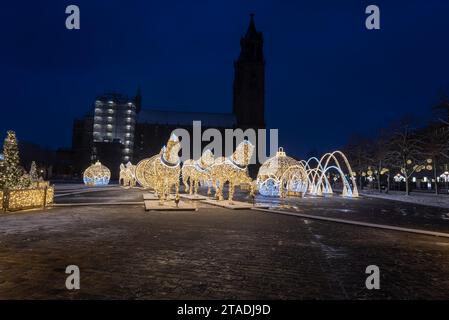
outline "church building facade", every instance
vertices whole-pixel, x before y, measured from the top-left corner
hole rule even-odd
[[[167,141],[172,131],[181,128],[192,133],[193,121],[201,121],[202,131],[212,128],[218,129],[223,135],[225,129],[233,129],[240,128],[244,130],[251,128],[256,130],[265,128],[265,62],[263,52],[263,34],[256,29],[253,13],[251,14],[249,26],[246,32],[240,41],[240,54],[234,62],[233,100],[232,113],[215,113],[171,111],[150,109],[142,106],[142,96],[139,90],[137,95],[132,99],[123,99],[124,112],[131,112],[132,117],[128,118],[128,113],[124,118],[127,122],[123,133],[128,135],[123,139],[114,136],[114,123],[100,123],[98,107],[103,101],[97,97],[92,110],[82,119],[75,120],[73,134],[75,143],[72,147],[75,153],[79,150],[85,154],[74,157],[79,160],[75,167],[79,170],[83,170],[92,162],[98,160],[105,164],[110,164],[113,178],[118,174],[118,165],[123,161],[125,152],[126,159],[134,163],[159,152],[161,148]],[[107,137],[100,141],[104,135],[99,134],[105,124]],[[108,109],[112,99],[107,98],[105,103]],[[114,154],[111,150],[117,150],[117,159],[112,159]],[[111,120],[107,117],[105,121]],[[101,159],[105,157],[109,159]]]

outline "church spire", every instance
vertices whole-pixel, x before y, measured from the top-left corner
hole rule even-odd
[[[247,30],[246,35],[247,38],[254,37],[258,35],[255,25],[254,18],[255,14],[253,13],[251,13],[250,16],[250,23]]]
[[[239,57],[234,63],[233,103],[233,111],[236,116],[238,128],[261,128],[265,127],[264,109],[265,71],[265,62],[263,52],[263,37],[262,32],[257,32],[254,21],[254,14],[250,14],[250,22],[246,34],[241,37],[240,44],[241,49]]]
[[[246,34],[241,38],[240,43],[241,48],[240,57],[241,60],[253,61],[262,62],[264,61],[263,52],[263,36],[262,32],[258,32],[256,29],[254,19],[254,15],[252,12],[250,15],[250,22]]]

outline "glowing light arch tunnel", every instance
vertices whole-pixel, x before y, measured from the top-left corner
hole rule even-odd
[[[346,156],[340,151],[336,151],[324,154],[320,159],[313,157],[306,161],[304,160],[299,161],[287,156],[281,147],[276,155],[265,162],[259,170],[257,178],[257,183],[260,195],[283,197],[290,195],[295,195],[304,196],[306,193],[319,196],[334,193],[330,179],[330,172],[338,173],[332,177],[336,183],[340,178],[342,184],[342,196],[347,197],[359,197],[357,186],[355,182],[355,175]]]

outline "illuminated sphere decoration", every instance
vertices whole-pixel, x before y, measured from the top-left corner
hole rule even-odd
[[[97,162],[89,167],[84,171],[83,178],[84,183],[88,186],[103,186],[108,185],[110,179],[111,173],[109,169],[98,161]]]
[[[287,195],[300,195],[306,193],[308,184],[307,174],[302,163],[286,155],[282,148],[279,148],[279,150],[274,157],[269,159],[260,167],[257,178],[257,182],[259,193],[265,196],[270,196],[283,197]]]

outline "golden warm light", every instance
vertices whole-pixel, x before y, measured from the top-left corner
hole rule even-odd
[[[103,186],[108,184],[110,179],[111,173],[109,169],[105,166],[100,163],[102,162],[97,161],[97,162],[89,167],[84,171],[83,178],[84,183],[88,186]]]

